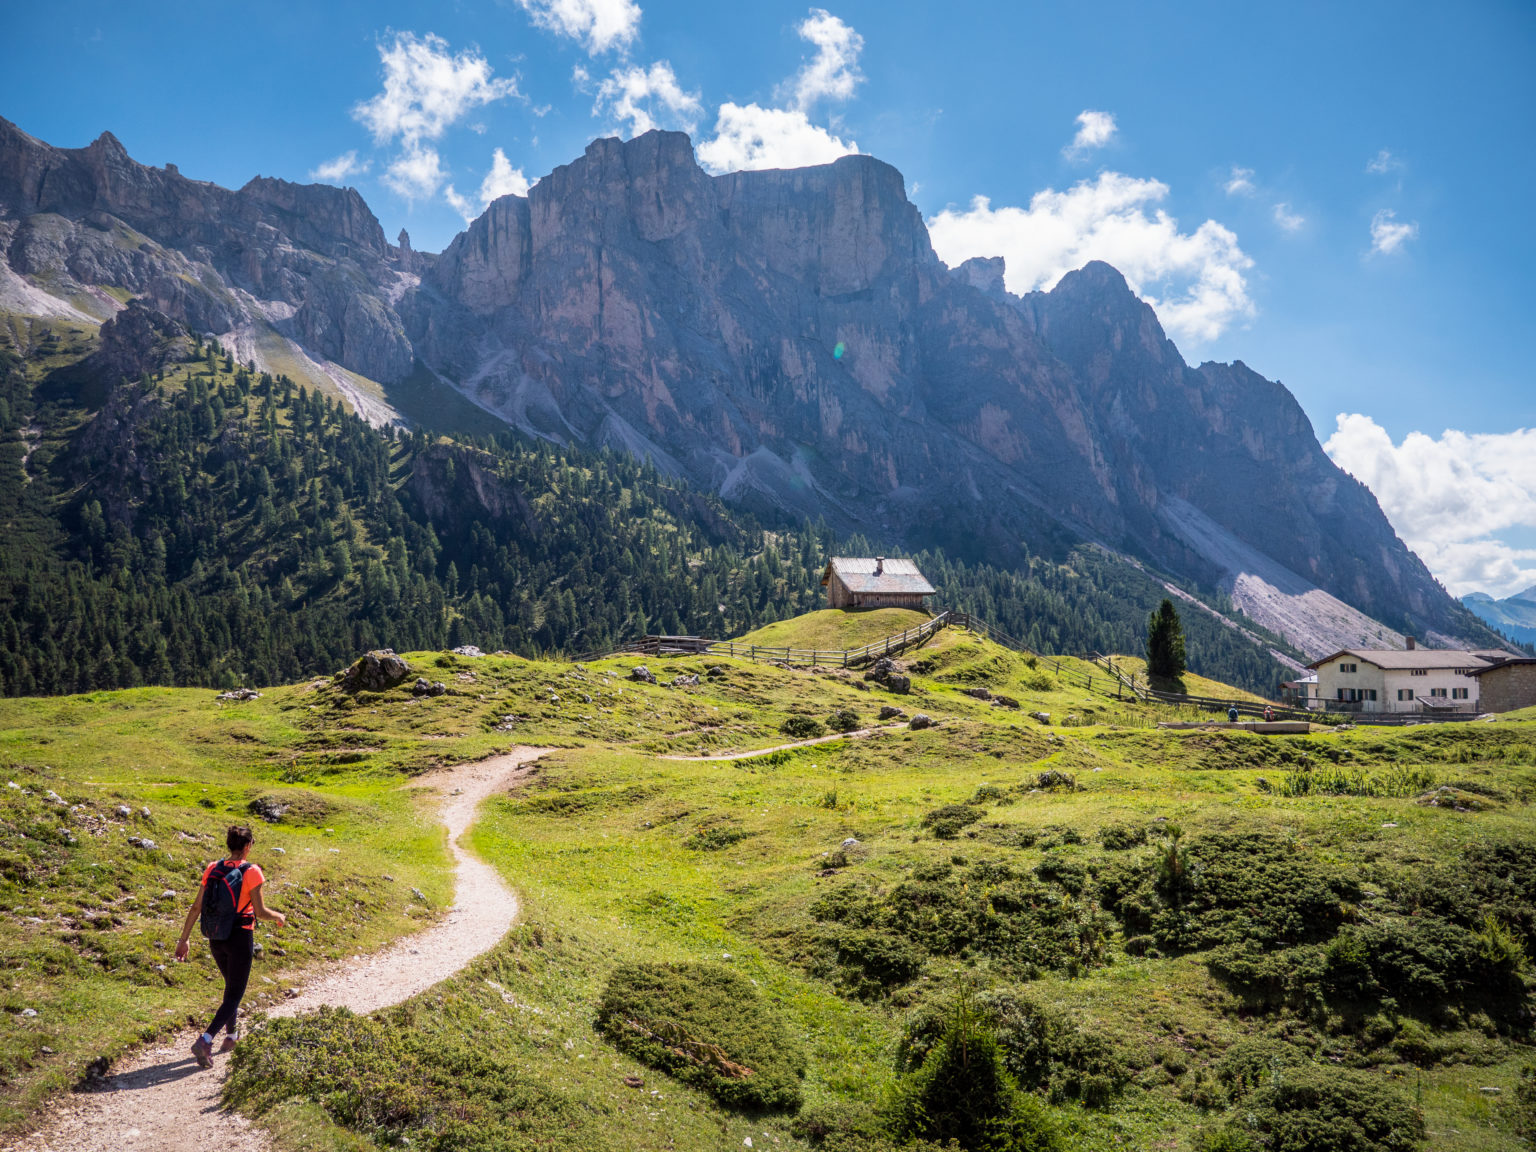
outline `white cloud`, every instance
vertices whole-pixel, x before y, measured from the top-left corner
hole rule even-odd
[[[440,137],[447,127],[475,108],[518,93],[515,80],[493,77],[490,63],[474,49],[452,55],[445,39],[431,34],[419,38],[410,32],[397,33],[392,43],[378,46],[384,70],[384,90],[353,108],[353,116],[371,130],[377,143],[384,144],[399,138],[407,147]]]
[[[703,111],[699,93],[683,91],[670,64],[664,60],[652,64],[648,70],[639,66],[617,69],[599,86],[593,108],[593,115],[602,115],[605,110],[621,124],[628,121],[628,135],[638,135],[664,124],[693,132]]]
[[[946,210],[928,222],[936,253],[952,267],[973,256],[1005,256],[1007,289],[1016,293],[1053,287],[1065,273],[1097,258],[1113,265],[1125,275],[1132,288],[1156,309],[1162,323],[1171,333],[1197,341],[1213,340],[1235,321],[1255,314],[1243,274],[1254,263],[1239,247],[1236,235],[1211,219],[1191,233],[1180,232],[1177,221],[1162,209],[1148,210],[1168,197],[1169,187],[1160,182],[1106,171],[1093,181],[1084,181],[1063,192],[1047,189],[1033,196],[1028,208],[992,208],[986,197],[977,197],[968,211]]]
[[[1366,166],[1366,172],[1373,174],[1382,175],[1405,168],[1403,162],[1386,149],[1381,149],[1376,156],[1369,160]]]
[[[451,183],[444,190],[445,199],[462,215],[467,223],[471,222],[493,201],[505,195],[527,196],[531,183],[520,168],[514,168],[501,148],[495,148],[493,155],[492,167],[481,183],[477,204],[457,192]]]
[[[1336,431],[1323,446],[1333,461],[1371,488],[1397,532],[1454,595],[1480,590],[1502,598],[1536,583],[1536,550],[1511,546],[1497,537],[1513,530],[1536,529],[1536,429],[1523,429],[1504,434],[1469,434],[1447,429],[1438,439],[1412,432],[1398,445],[1370,416],[1340,413]]]
[[[864,45],[863,37],[850,26],[824,9],[812,9],[809,17],[797,27],[798,35],[818,48],[815,57],[804,65],[787,86],[789,107],[806,113],[818,99],[845,101],[851,98],[857,86],[864,78],[858,67],[858,60]]]
[[[1104,146],[1114,137],[1117,129],[1115,118],[1112,114],[1093,110],[1084,110],[1077,117],[1078,130],[1072,142],[1063,149],[1063,154],[1072,159],[1081,158],[1091,151]]]
[[[1254,169],[1248,168],[1233,166],[1228,180],[1224,186],[1226,194],[1230,196],[1235,195],[1251,196],[1256,194],[1256,186],[1253,182]]]
[[[1306,225],[1305,217],[1293,211],[1288,202],[1282,202],[1274,205],[1272,212],[1275,223],[1283,230],[1289,232],[1297,232]]]
[[[389,164],[383,182],[400,196],[413,201],[432,197],[442,185],[445,177],[437,151],[432,147],[412,142]]]
[[[321,164],[309,172],[309,178],[322,183],[340,185],[351,176],[360,175],[367,172],[370,166],[368,161],[359,162],[356,150],[350,150],[332,159]]]
[[[623,49],[628,47],[638,35],[642,9],[632,0],[518,0],[519,5],[527,12],[535,25],[546,30],[582,43],[589,54],[596,55],[614,48]]]
[[[1384,209],[1377,212],[1371,221],[1370,230],[1373,252],[1383,254],[1391,254],[1401,249],[1406,242],[1417,237],[1419,232],[1418,222],[1397,222],[1393,210]]]
[[[760,107],[756,103],[742,106],[727,102],[720,109],[713,139],[702,142],[697,149],[698,161],[707,169],[715,174],[747,169],[792,168],[829,163],[843,155],[859,153],[857,142],[846,142],[810,122],[803,111]]]

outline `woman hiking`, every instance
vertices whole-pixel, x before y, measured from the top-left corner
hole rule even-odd
[[[224,998],[207,1030],[195,1040],[190,1050],[201,1068],[211,1068],[214,1040],[221,1028],[227,1032],[218,1052],[223,1053],[234,1049],[238,1036],[237,1013],[249,979],[254,953],[254,928],[256,919],[268,920],[280,928],[286,924],[284,915],[265,906],[262,894],[264,878],[259,866],[247,860],[254,838],[249,826],[233,825],[227,829],[226,842],[229,856],[209,863],[203,872],[198,894],[186,918],[174,955],[177,962],[185,962],[189,953],[189,940],[193,925],[198,921],[209,942],[209,949],[225,981]]]

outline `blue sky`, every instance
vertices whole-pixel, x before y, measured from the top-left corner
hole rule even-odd
[[[1150,299],[1190,361],[1240,359],[1292,388],[1337,460],[1372,485],[1398,529],[1454,591],[1510,592],[1536,581],[1536,445],[1536,386],[1528,346],[1536,304],[1536,233],[1529,204],[1536,168],[1536,8],[1528,2],[1310,4],[903,2],[717,4],[677,0],[468,0],[452,4],[163,4],[147,7],[82,0],[63,9],[31,3],[11,13],[0,61],[0,114],[55,145],[78,146],[110,128],[137,159],[235,187],[258,173],[304,181],[327,171],[360,188],[392,237],[404,225],[419,249],[439,250],[491,192],[515,191],[579,154],[594,135],[686,126],[715,169],[819,160],[855,146],[900,168],[945,257],[1006,254],[1013,289],[1049,284],[1066,268],[1098,255],[1118,264]]]

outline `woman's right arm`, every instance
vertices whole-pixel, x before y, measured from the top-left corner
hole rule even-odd
[[[195,899],[184,923],[181,935],[175,950],[175,961],[186,961],[189,951],[189,941],[192,928],[197,921],[201,913],[204,894],[204,887],[200,885]]]

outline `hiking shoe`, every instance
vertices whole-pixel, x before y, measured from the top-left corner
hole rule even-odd
[[[234,1050],[237,1044],[237,1037],[227,1034],[223,1038],[219,1048],[217,1050],[217,1054],[224,1054]]]
[[[212,1046],[200,1035],[191,1046],[191,1052],[199,1067],[207,1069],[212,1067]]]

